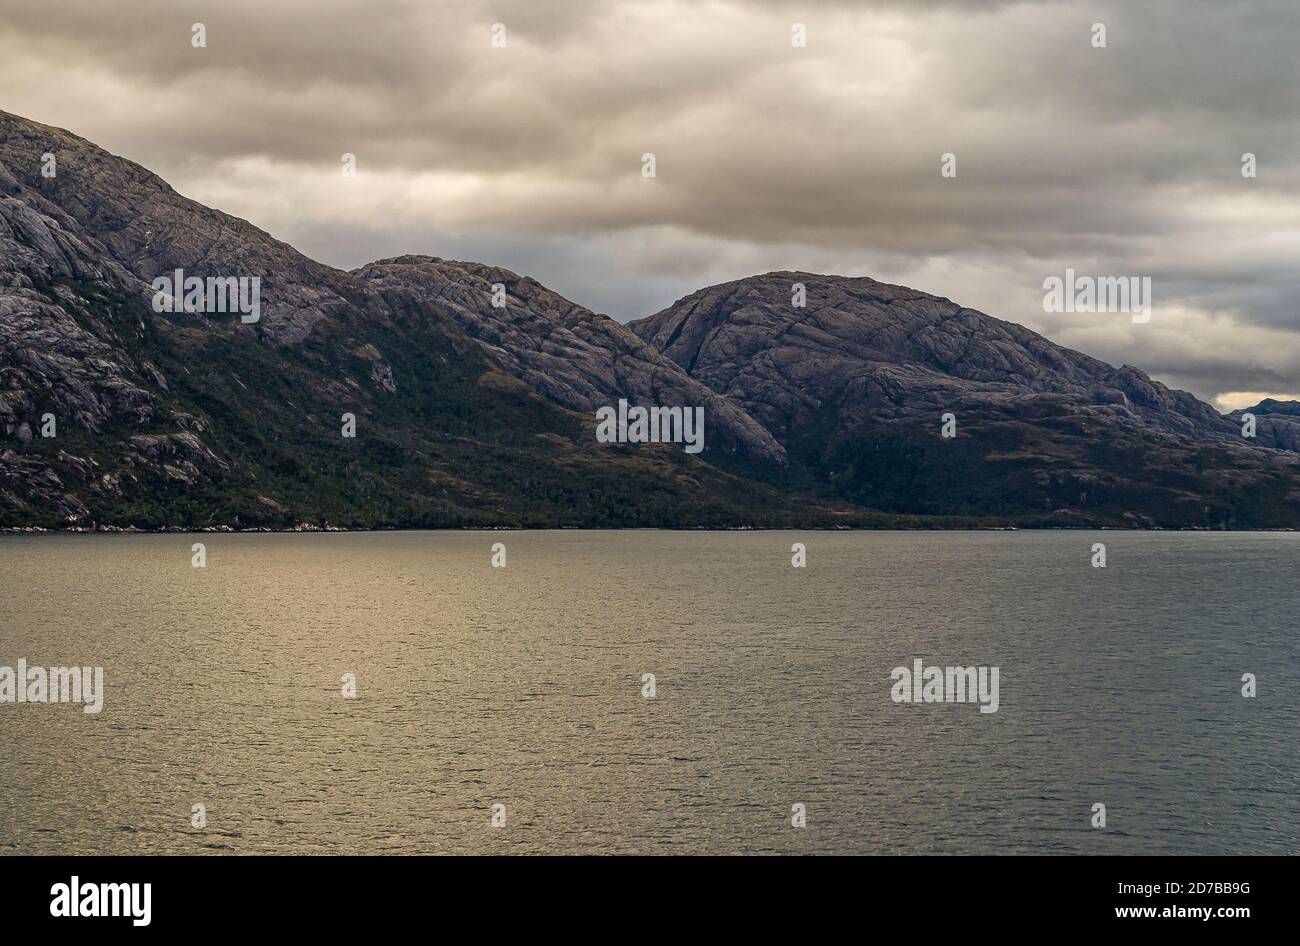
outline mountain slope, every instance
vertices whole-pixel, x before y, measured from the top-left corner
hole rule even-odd
[[[669,406],[703,406],[707,420],[705,456],[715,460],[719,451],[762,464],[783,465],[786,453],[773,437],[736,403],[718,395],[694,379],[625,326],[575,304],[533,280],[498,267],[415,256],[376,261],[352,273],[387,296],[394,293],[437,302],[472,337],[478,341],[499,367],[560,406],[587,413],[626,397],[633,404]],[[504,306],[492,304],[493,285],[505,286]]]
[[[0,526],[58,525],[287,527],[302,522],[345,526],[574,525],[719,525],[841,521],[837,515],[795,504],[665,445],[606,446],[595,443],[592,420],[552,404],[497,368],[437,304],[408,295],[387,297],[363,281],[310,260],[250,224],[187,200],[149,172],[66,132],[0,112]],[[261,278],[261,319],[245,325],[237,314],[155,313],[149,280],[178,268],[197,276]],[[41,176],[44,154],[57,156],[56,177]],[[343,437],[344,414],[354,415],[356,437]],[[44,437],[46,414],[54,418],[54,436]]]
[[[781,271],[720,285],[693,294],[630,328],[716,392],[738,402],[785,446],[805,485],[827,495],[892,511],[925,514],[993,513],[1029,524],[1130,524],[1218,528],[1300,524],[1300,455],[1264,449],[1240,436],[1239,426],[1185,392],[1171,390],[1129,365],[1119,368],[1056,345],[1031,331],[921,292],[865,279]],[[941,437],[941,416],[954,414],[957,437]],[[806,308],[792,305],[794,284],[806,286]]]

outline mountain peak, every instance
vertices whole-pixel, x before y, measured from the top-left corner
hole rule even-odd
[[[1190,497],[1205,478],[1203,450],[1210,444],[1239,477],[1289,477],[1298,457],[1277,456],[1243,440],[1234,423],[1186,392],[1171,390],[1130,365],[1119,367],[1057,345],[1031,330],[926,293],[869,279],[783,271],[720,284],[697,292],[629,327],[711,390],[741,405],[785,446],[793,467],[827,479],[827,487],[840,497],[880,508],[955,514],[1010,504],[1041,510],[1056,521],[1089,521],[1091,507],[1114,506],[1116,496],[1161,493],[1160,506],[1185,504],[1189,521],[1202,517]],[[1160,488],[1141,482],[1149,464],[1172,474]],[[952,419],[950,446],[939,430],[943,417]],[[952,481],[954,463],[965,472]]]
[[[552,401],[573,410],[590,412],[626,397],[634,403],[705,407],[713,443],[724,452],[758,463],[784,464],[784,448],[740,406],[720,397],[696,381],[624,325],[573,302],[535,281],[499,267],[416,256],[405,256],[373,262],[352,273],[381,293],[430,300],[444,309],[467,334],[479,341],[498,366]]]

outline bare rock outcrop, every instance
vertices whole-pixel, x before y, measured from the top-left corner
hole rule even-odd
[[[590,412],[626,397],[630,404],[705,407],[707,449],[718,448],[762,463],[783,464],[786,453],[779,443],[736,402],[713,392],[622,324],[577,305],[531,279],[498,267],[419,256],[405,256],[372,263],[352,273],[387,295],[404,292],[434,302],[450,314],[461,328],[480,343],[495,363],[551,401],[577,411]],[[493,305],[493,286],[504,286],[504,306]]]
[[[1158,524],[1204,527],[1298,522],[1299,424],[1272,418],[1256,441],[1241,437],[1239,424],[1185,392],[1172,390],[1131,366],[1117,367],[1057,345],[1025,328],[928,294],[867,279],[779,271],[700,290],[630,328],[714,391],[742,405],[786,447],[795,466],[840,497],[896,511],[952,513],[995,508],[1029,521],[1071,524]],[[941,418],[951,413],[957,437],[943,438]],[[793,305],[795,284],[804,286],[806,306]]]

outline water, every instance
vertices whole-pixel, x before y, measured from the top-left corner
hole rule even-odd
[[[0,665],[101,665],[106,673],[105,709],[93,716],[72,705],[0,705],[0,853],[515,853],[530,852],[755,853],[1297,853],[1300,849],[1300,650],[1296,631],[1300,537],[1293,534],[1050,533],[680,533],[629,532],[0,536]],[[999,666],[1000,710],[982,715],[975,705],[897,705],[890,700],[890,670],[920,656],[928,663]],[[808,568],[790,567],[792,541],[808,543]],[[191,568],[191,543],[207,543],[207,569]],[[1108,545],[1108,568],[1089,567],[1095,541]],[[490,545],[505,542],[508,567],[490,568]],[[1242,698],[1241,675],[1257,674],[1259,696]],[[792,804],[807,805],[807,828],[790,827]],[[356,673],[358,698],[342,698],[341,676]],[[1090,827],[1094,802],[1107,805],[1107,828]],[[192,804],[206,805],[208,827],[191,827]],[[657,698],[641,696],[644,673],[656,674]],[[493,803],[506,804],[506,828],[491,826]]]

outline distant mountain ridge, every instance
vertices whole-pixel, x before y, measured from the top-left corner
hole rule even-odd
[[[646,319],[623,326],[504,268],[417,255],[380,260],[346,273],[312,261],[248,223],[185,199],[151,173],[66,132],[0,112],[0,526],[262,527],[605,526],[1055,525],[1251,528],[1300,526],[1300,427],[1283,408],[1268,411],[1256,439],[1243,438],[1238,421],[1127,366],[1116,368],[949,300],[863,278],[775,272],[703,289]],[[592,411],[622,398],[640,405],[705,407],[705,463],[668,444],[597,445]],[[261,319],[153,312],[150,280],[175,271],[261,279]],[[339,435],[343,414],[355,417],[356,438]],[[45,153],[58,158],[55,178],[40,174]],[[57,419],[57,436],[40,436],[46,415]],[[807,306],[793,305],[793,284],[805,286]],[[957,436],[941,437],[941,418],[949,413]]]

